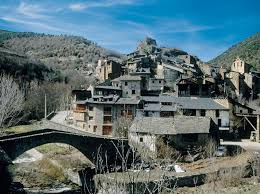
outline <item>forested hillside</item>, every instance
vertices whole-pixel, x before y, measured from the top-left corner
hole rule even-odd
[[[226,67],[230,67],[232,63],[236,58],[238,56],[245,61],[253,66],[255,69],[260,70],[260,33],[258,33],[254,35],[235,45],[230,48],[222,54],[208,62],[211,64]]]
[[[81,37],[74,36],[58,35],[50,35],[31,33],[23,33],[14,32],[0,31],[0,42],[2,47],[12,50],[16,52],[27,56],[33,59],[39,60],[50,67],[59,69],[63,71],[72,70],[77,70],[84,74],[84,73],[88,74],[94,69],[97,62],[99,58],[109,55],[111,55],[116,58],[120,59],[121,55],[115,52],[105,49],[90,41]]]

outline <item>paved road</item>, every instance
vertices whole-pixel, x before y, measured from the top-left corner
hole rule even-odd
[[[236,145],[240,146],[246,150],[249,151],[251,151],[256,152],[254,151],[260,152],[260,143],[254,142],[252,142],[248,139],[243,139],[240,141],[225,141],[221,142],[221,145]]]
[[[52,119],[51,117],[51,121],[55,122],[56,123],[62,124],[66,124],[65,119],[68,114],[68,111],[60,111],[56,113]]]

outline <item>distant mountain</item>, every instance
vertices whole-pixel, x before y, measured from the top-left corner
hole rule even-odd
[[[67,71],[76,70],[82,74],[90,72],[94,70],[97,62],[99,58],[107,56],[113,57],[119,60],[121,59],[122,55],[99,46],[95,43],[84,38],[75,36],[57,35],[50,35],[27,32],[12,32],[0,30],[0,47],[11,50],[28,57],[31,59],[40,61],[51,68],[56,69],[63,71]]]
[[[235,60],[237,56],[244,60],[249,64],[250,64],[256,69],[260,71],[260,34],[258,31],[258,33],[233,46],[223,53],[217,57],[209,61],[208,63],[219,66],[227,67],[229,68],[234,60]]]

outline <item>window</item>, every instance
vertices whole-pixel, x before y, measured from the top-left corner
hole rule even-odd
[[[91,116],[90,115],[89,120],[93,120],[93,116]]]
[[[154,83],[154,81],[151,82]]]
[[[103,135],[111,135],[112,133],[112,126],[103,126]]]
[[[113,111],[112,110],[112,107],[104,107],[104,111],[109,112]]]
[[[93,128],[93,132],[96,132],[97,128],[96,124]]]
[[[173,102],[161,102],[161,105],[168,105],[169,106],[170,105],[171,107],[172,103]]]
[[[161,81],[158,82],[161,84]]]
[[[91,106],[89,106],[89,111],[93,111],[93,107]]]
[[[132,90],[132,94],[135,94],[135,90]]]
[[[218,126],[221,127],[221,119],[218,119]]]
[[[196,110],[194,109],[183,109],[183,115],[188,116],[196,116]]]
[[[142,142],[143,142],[143,137],[140,137],[139,141]]]
[[[200,116],[205,116],[206,115],[206,111],[202,109],[201,111],[200,109]]]
[[[216,110],[216,117],[219,117],[219,110]]]
[[[112,124],[112,117],[110,116],[104,116],[103,119],[103,123],[106,124]]]
[[[128,84],[128,82],[125,82],[125,86],[129,85]]]

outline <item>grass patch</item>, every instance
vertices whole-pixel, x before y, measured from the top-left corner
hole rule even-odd
[[[66,181],[66,177],[64,176],[62,168],[54,164],[47,158],[44,158],[38,162],[40,171],[41,171],[48,176],[56,180],[62,181],[60,182]]]
[[[70,153],[71,152],[68,146],[60,146],[56,144],[52,143],[53,144],[45,144],[38,147],[36,149],[40,152],[44,154],[53,155],[65,155]]]
[[[35,125],[31,124],[32,125],[20,125],[11,127],[4,129],[3,134],[1,135],[6,135],[15,134],[29,132],[34,130],[35,129]]]

